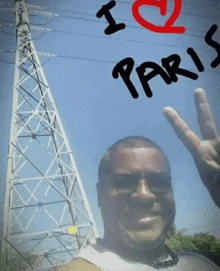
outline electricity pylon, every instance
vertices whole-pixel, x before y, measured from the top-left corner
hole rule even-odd
[[[81,181],[69,143],[41,64],[31,36],[28,14],[29,10],[25,0],[15,0],[17,46],[16,55],[11,128],[7,172],[2,250],[4,270],[38,270],[35,266],[42,268],[61,265],[70,261],[80,249],[95,241],[98,236],[91,210]]]

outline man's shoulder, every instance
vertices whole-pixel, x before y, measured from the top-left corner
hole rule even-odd
[[[116,254],[104,247],[97,244],[96,245],[90,246],[82,250],[74,260],[67,265],[66,265],[57,270],[60,271],[72,271],[70,270],[79,271],[93,271],[112,270],[116,271],[127,270],[156,270],[151,267],[144,264],[137,263],[131,262],[121,258]],[[191,252],[178,252],[179,260],[177,266],[169,267],[165,270],[172,271],[182,270],[189,271],[195,270],[202,271],[220,271],[220,268],[207,258],[199,253]]]
[[[180,265],[187,266],[188,268],[191,266],[195,268],[195,266],[198,268],[195,270],[204,270],[204,268],[209,268],[206,270],[220,270],[220,268],[209,259],[201,254],[197,252],[189,252],[183,251],[185,252],[179,252],[178,255],[180,260],[179,263]]]
[[[84,259],[78,257],[76,258],[68,264],[63,266],[58,269],[58,271],[72,271],[70,270],[79,271],[103,271],[95,265],[90,262],[89,262]]]

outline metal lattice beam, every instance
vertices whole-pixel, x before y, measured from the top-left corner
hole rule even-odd
[[[31,36],[28,15],[28,7],[25,0],[16,0],[15,5],[17,33],[17,43],[11,128],[7,176],[5,209],[4,218],[3,245],[2,250],[6,267],[10,270],[10,265],[15,265],[22,270],[34,269],[33,262],[37,262],[39,268],[50,266],[56,266],[70,261],[81,248],[94,241],[98,236],[94,221],[89,205],[64,128],[59,115]],[[78,230],[75,235],[69,235],[67,231],[70,226],[76,226]]]

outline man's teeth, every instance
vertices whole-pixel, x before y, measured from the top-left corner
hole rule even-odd
[[[147,222],[152,220],[156,218],[156,216],[152,216],[150,217],[146,217],[139,219],[139,222]]]

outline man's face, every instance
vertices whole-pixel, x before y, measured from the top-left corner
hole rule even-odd
[[[166,161],[160,152],[154,148],[121,148],[111,154],[112,168],[111,172],[104,181],[105,183],[99,193],[100,205],[106,233],[115,240],[121,241],[125,244],[131,247],[140,247],[144,246],[152,249],[161,243],[165,239],[167,231],[170,227],[174,220],[175,212],[175,206],[171,184],[171,179],[169,167]]]

